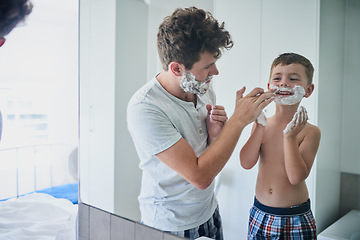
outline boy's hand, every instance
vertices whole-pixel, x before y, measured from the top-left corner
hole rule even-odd
[[[216,138],[225,124],[228,118],[225,110],[223,106],[217,105],[211,106],[213,105],[208,104],[207,103],[206,108],[208,112],[207,115],[207,119],[206,119],[209,138],[210,139]]]
[[[267,122],[267,119],[264,112],[262,111],[261,113],[256,120],[257,123],[265,127]]]
[[[308,117],[306,109],[302,106],[300,106],[296,113],[294,115],[292,120],[291,120],[283,131],[284,134],[292,135],[296,136],[305,126],[306,123],[308,119]]]

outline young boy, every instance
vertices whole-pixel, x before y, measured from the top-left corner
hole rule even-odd
[[[305,108],[299,105],[303,97],[307,98],[312,94],[314,87],[312,80],[314,68],[309,60],[302,56],[294,53],[283,53],[272,62],[268,89],[276,89],[275,96],[276,110],[275,115],[267,120],[263,112],[254,123],[251,136],[241,150],[240,155],[240,161],[243,168],[250,169],[259,161],[259,166],[254,204],[250,212],[248,235],[248,239],[316,239],[316,231],[315,220],[311,211],[309,196],[305,180],[309,174],[319,146],[321,133],[318,127],[307,122],[308,117]]]

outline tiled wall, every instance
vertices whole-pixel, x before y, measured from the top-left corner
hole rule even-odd
[[[360,210],[360,175],[356,174],[346,173],[342,172],[344,173],[341,173],[341,184],[340,205],[340,211],[341,217],[350,211],[350,210],[355,209]]]
[[[79,203],[78,229],[79,233],[78,236],[78,240],[183,240],[184,238],[179,237],[169,234],[160,231],[149,227],[144,225],[112,214],[107,212],[85,204],[83,203]]]

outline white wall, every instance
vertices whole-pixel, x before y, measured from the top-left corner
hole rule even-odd
[[[148,36],[147,32],[148,18],[148,7],[143,1],[123,0],[116,7],[116,58],[115,109],[115,166],[114,170],[115,178],[115,213],[121,216],[138,221],[140,221],[140,214],[139,205],[137,200],[141,183],[141,172],[139,168],[139,160],[133,142],[127,129],[126,112],[127,105],[133,93],[145,83],[147,79],[147,46]]]
[[[107,211],[114,212],[114,137],[115,115],[114,111],[115,103],[115,19],[116,0],[101,1],[91,0],[80,0],[80,63],[79,67],[80,77],[80,115],[79,170],[80,200]]]
[[[343,112],[342,111],[343,101],[342,97],[344,82],[343,83],[344,63],[344,40],[345,18],[345,1],[338,0],[332,1],[321,1],[320,18],[320,37],[319,60],[319,87],[318,110],[319,112],[318,125],[322,131],[322,136],[318,153],[316,191],[316,215],[318,231],[320,232],[326,227],[335,221],[339,217],[340,195],[341,150],[341,144]]]
[[[224,53],[222,57],[217,64],[220,74],[214,78],[214,87],[217,94],[217,104],[224,105],[229,116],[233,113],[236,93],[243,85],[247,87],[247,93],[256,86],[261,86],[261,74],[260,70],[261,66],[260,58],[261,54],[261,24],[260,1],[228,1],[220,0],[215,2],[215,17],[220,21],[225,21],[225,27],[230,33],[234,42],[234,47],[229,51]],[[242,146],[246,141],[244,136],[250,136],[250,126],[243,131],[239,142],[232,156],[220,175],[220,189],[218,195],[219,204],[223,222],[225,239],[246,239],[247,226],[249,211],[254,197],[257,168],[247,171],[241,168],[238,155]]]
[[[358,127],[360,116],[360,110],[359,101],[357,98],[360,87],[360,32],[359,28],[360,24],[360,1],[356,0],[348,0],[346,5],[345,32],[345,64],[344,69],[343,100],[343,126],[341,166],[342,172],[357,174],[360,174],[360,128]]]

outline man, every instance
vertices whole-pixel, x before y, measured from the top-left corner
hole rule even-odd
[[[11,32],[12,30],[19,22],[24,21],[26,16],[31,13],[32,9],[32,5],[30,1],[26,0],[0,0],[0,48],[5,42],[5,36]]]
[[[215,94],[211,85],[212,76],[219,74],[216,64],[222,50],[231,48],[233,44],[229,33],[224,28],[224,23],[220,24],[208,13],[203,10],[192,7],[184,9],[176,9],[172,15],[165,18],[158,31],[158,52],[164,69],[154,78],[137,91],[129,102],[127,113],[128,128],[132,137],[140,159],[140,167],[143,171],[141,191],[139,198],[142,222],[147,225],[181,236],[193,239],[203,236],[218,239],[223,239],[221,219],[216,198],[214,194],[214,179],[229,159],[244,127],[255,120],[266,106],[272,101],[272,91],[264,93],[263,89],[257,88],[244,97],[245,88],[237,91],[235,112],[228,120],[224,107],[215,104]]]
[[[6,42],[5,36],[10,33],[15,26],[20,22],[24,20],[27,15],[31,13],[32,9],[32,4],[27,0],[0,0],[0,47]],[[0,139],[1,141],[3,123],[2,125],[2,114],[0,110]]]

